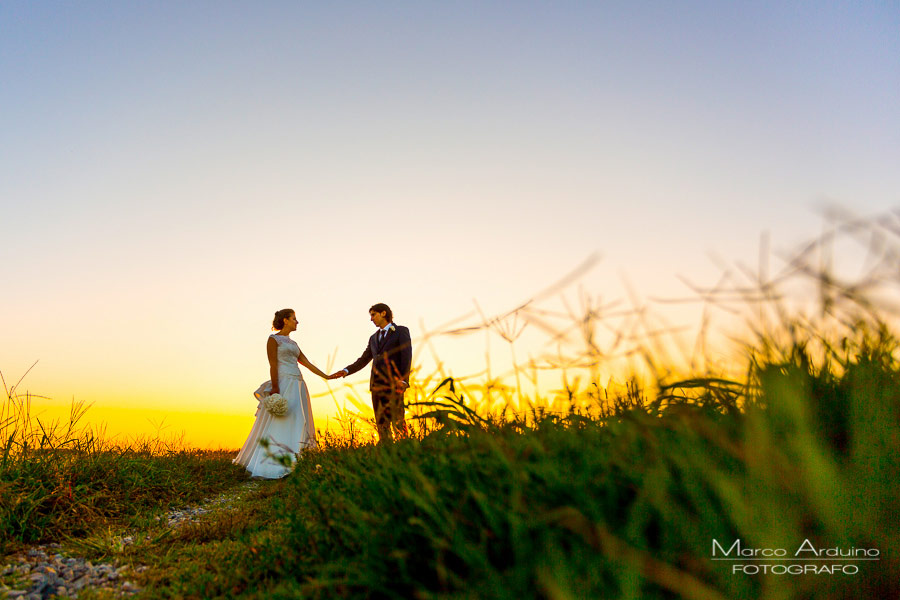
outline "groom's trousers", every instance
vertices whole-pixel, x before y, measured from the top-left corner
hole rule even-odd
[[[387,443],[392,441],[391,428],[398,438],[406,436],[405,411],[404,407],[403,394],[392,391],[372,390],[372,401],[376,424],[380,442]]]

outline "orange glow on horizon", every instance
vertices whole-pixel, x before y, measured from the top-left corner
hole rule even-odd
[[[136,442],[158,440],[175,448],[191,448],[236,450],[241,447],[254,422],[254,409],[242,415],[211,411],[187,411],[91,405],[78,422],[79,430],[88,429],[103,440],[115,445],[127,446]],[[46,427],[56,422],[59,430],[64,430],[70,415],[70,407],[55,403],[48,405],[33,401],[31,409],[32,418],[40,421]],[[314,418],[317,431],[339,431],[341,427],[333,415],[325,414]]]

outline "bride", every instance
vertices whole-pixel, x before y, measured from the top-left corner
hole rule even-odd
[[[279,331],[270,335],[267,342],[267,352],[270,369],[270,380],[262,384],[253,394],[259,401],[255,422],[246,441],[233,462],[246,468],[252,476],[273,479],[283,477],[289,473],[295,454],[303,449],[316,447],[315,432],[308,391],[297,363],[326,379],[330,378],[310,362],[303,354],[296,342],[289,337],[299,324],[294,310],[282,309],[275,313],[272,328]],[[267,411],[263,402],[267,395],[280,393],[287,402],[287,412],[282,416],[274,416]]]

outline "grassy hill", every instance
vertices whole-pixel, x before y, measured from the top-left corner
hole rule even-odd
[[[772,329],[762,317],[749,323],[758,333],[745,347],[746,367],[737,379],[704,372],[674,381],[661,376],[651,385],[630,382],[619,394],[567,388],[567,410],[551,411],[557,404],[532,397],[532,411],[491,413],[491,398],[474,397],[449,378],[411,408],[417,424],[411,438],[380,448],[358,434],[320,436],[320,448],[303,453],[285,480],[247,484],[247,474],[230,463],[233,453],[203,452],[152,440],[125,447],[110,445],[77,427],[82,408],[75,405],[69,423],[35,425],[28,415],[28,400],[9,390],[0,415],[0,549],[7,555],[35,543],[60,542],[64,553],[132,565],[142,598],[523,598],[859,599],[900,598],[900,342],[863,293],[876,283],[897,282],[898,250],[883,240],[870,249],[885,259],[869,270],[870,281],[843,288],[832,276],[813,271],[809,260],[790,262],[790,272],[811,273],[821,295],[816,318],[789,315],[774,284],[761,277],[757,289],[729,291],[761,315],[764,301],[778,326]],[[172,528],[164,517],[168,509],[196,504],[224,492],[229,499],[196,520]],[[585,318],[589,366],[602,359]],[[671,373],[662,355],[646,355],[656,373]],[[114,592],[93,589],[78,597],[109,598]],[[23,585],[14,575],[2,575],[0,583]]]
[[[222,455],[148,448],[122,450],[75,444],[5,452],[0,473],[0,530],[7,548],[26,542],[65,539],[76,550],[151,566],[139,580],[145,597],[498,598],[865,598],[898,596],[900,537],[895,526],[900,505],[900,372],[896,341],[884,331],[817,365],[802,347],[787,348],[781,361],[756,363],[744,382],[693,379],[661,390],[651,401],[638,394],[616,399],[616,411],[605,417],[573,412],[561,415],[538,411],[509,420],[473,413],[450,380],[437,388],[427,406],[430,431],[385,448],[328,437],[320,449],[302,454],[293,473],[283,481],[266,483],[240,500],[170,534],[148,516],[168,507],[193,502],[241,482],[245,476]],[[805,562],[713,560],[713,539],[720,545],[719,557],[738,541],[743,549],[784,549],[789,559],[804,544],[823,553],[802,552]],[[125,530],[141,530],[140,542],[121,548],[98,541]],[[802,575],[789,572],[791,564],[806,568]],[[769,573],[755,571],[769,563]]]

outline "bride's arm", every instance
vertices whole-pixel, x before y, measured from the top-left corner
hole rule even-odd
[[[298,358],[299,363],[307,368],[315,374],[325,379],[329,379],[329,376],[319,369],[309,361],[301,351],[300,352]]]
[[[273,337],[269,337],[267,343],[267,354],[270,367],[270,379],[272,387],[272,394],[279,393],[277,350],[277,342]]]

